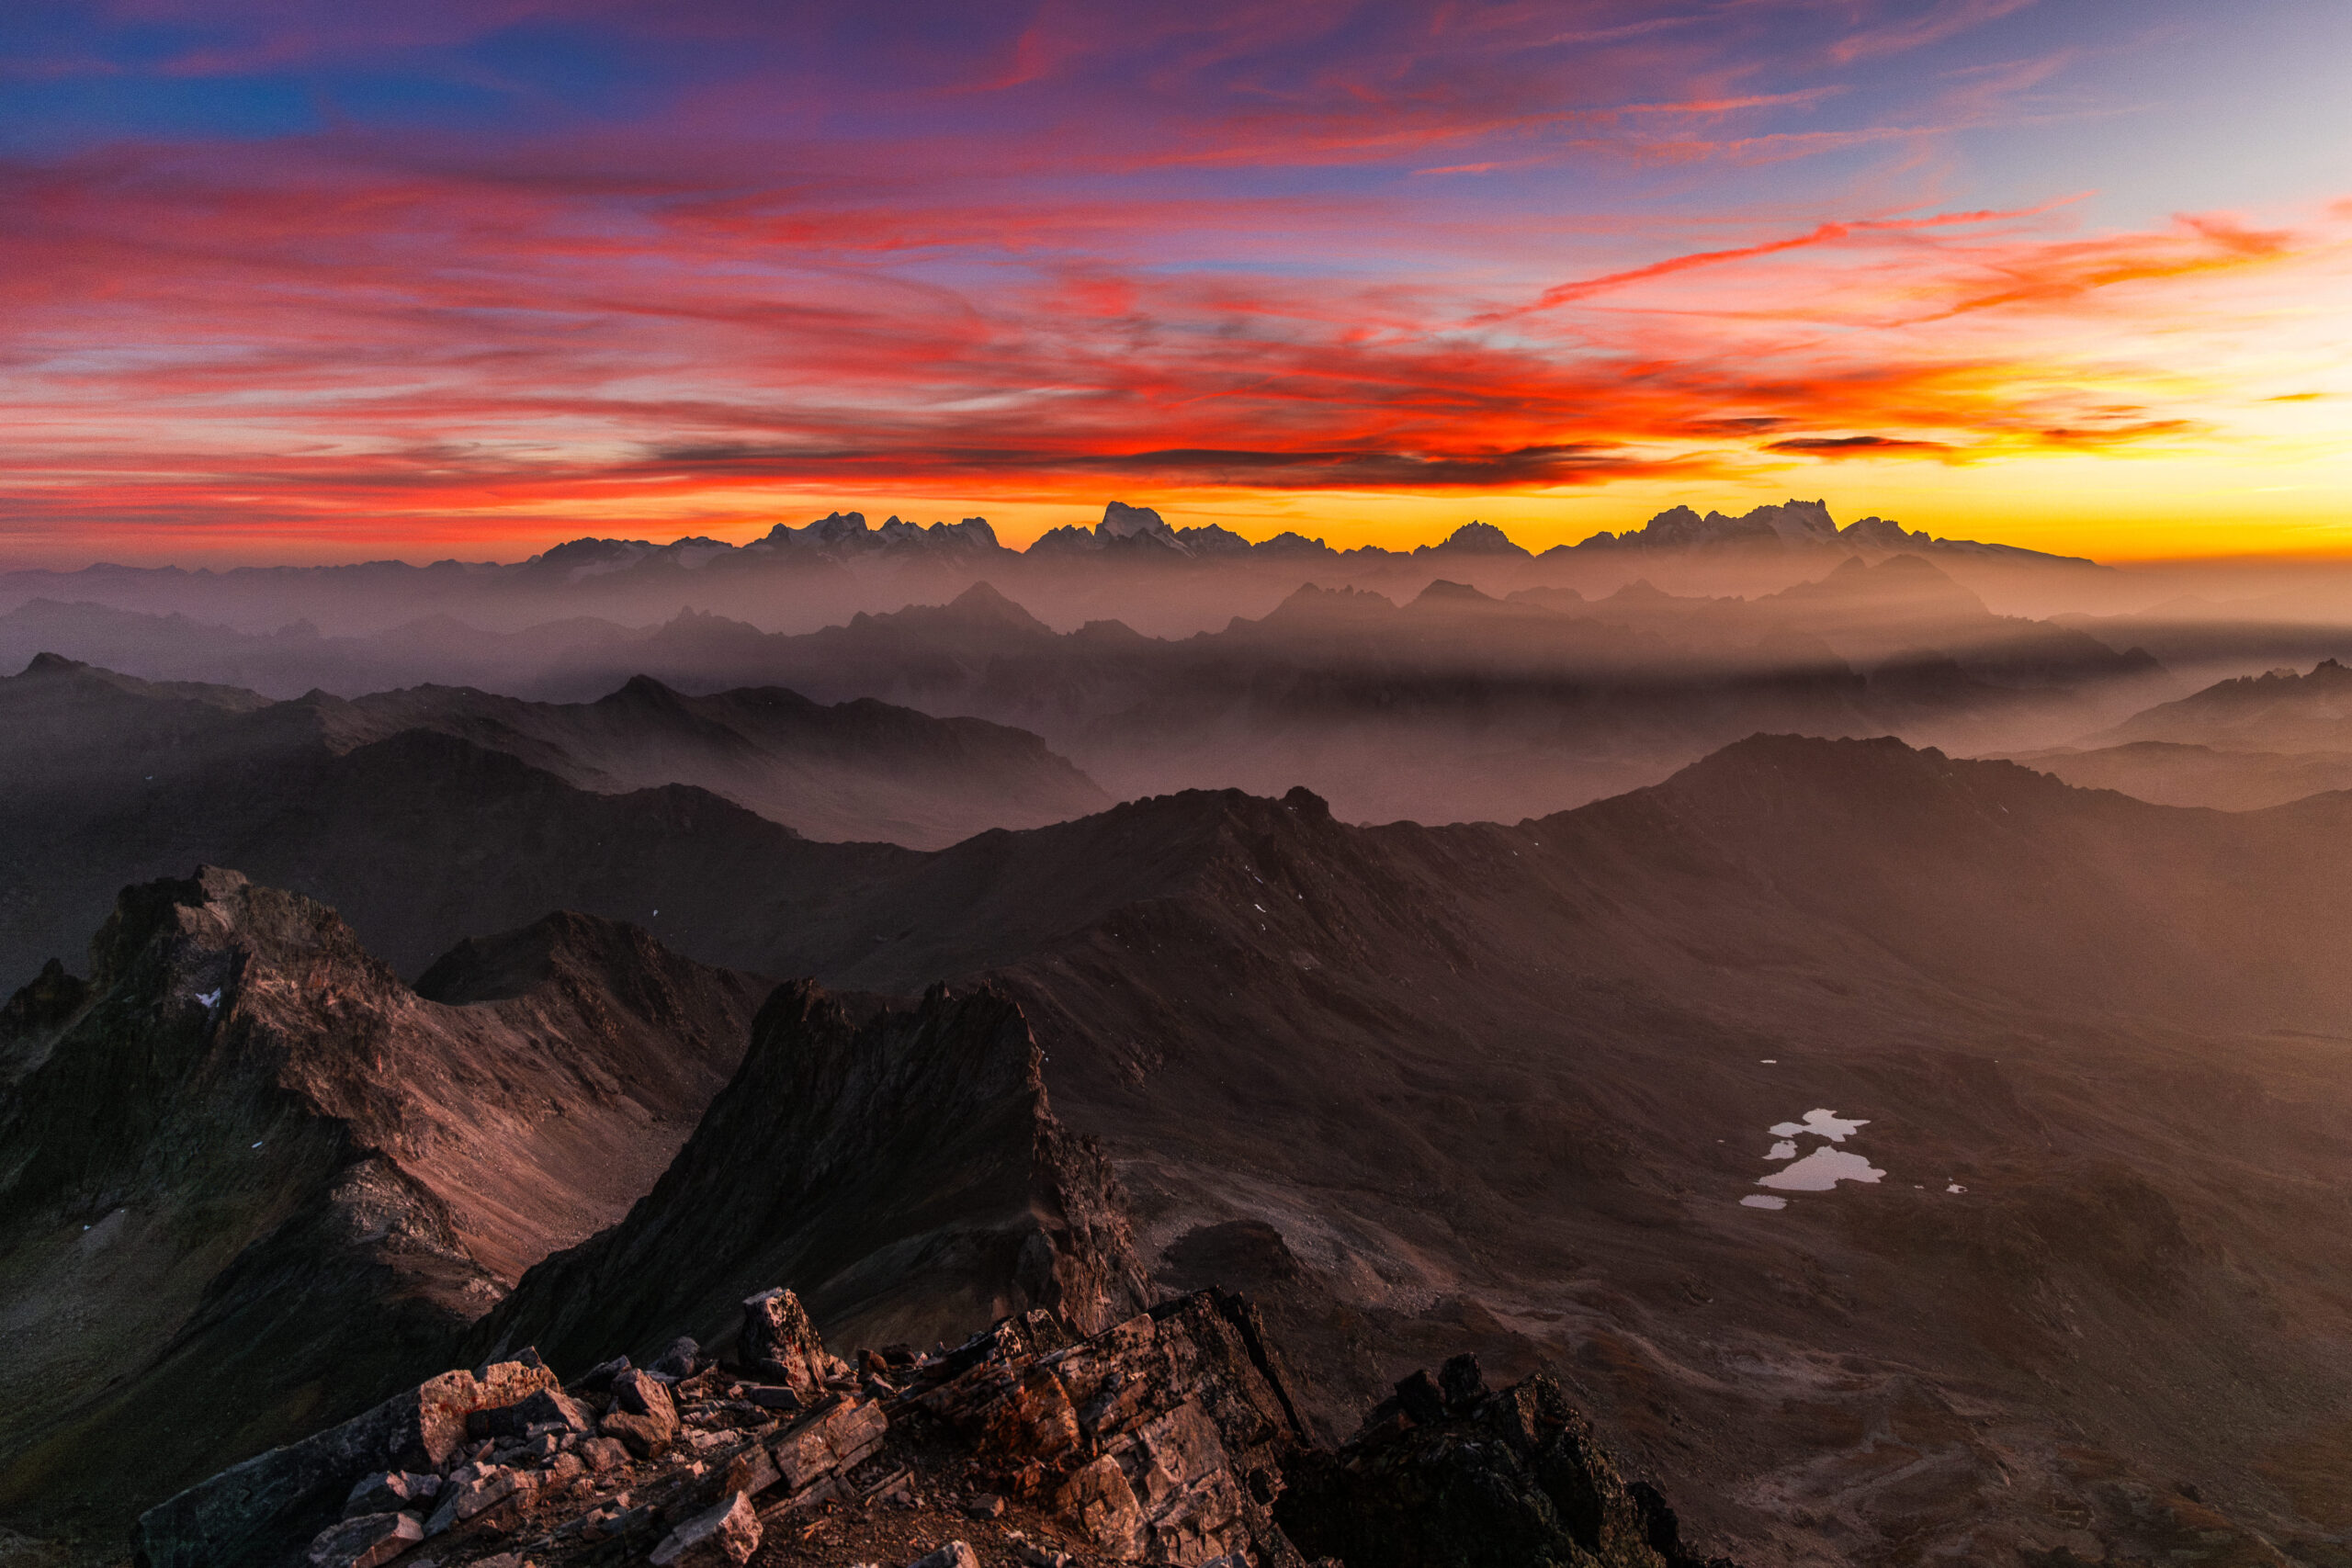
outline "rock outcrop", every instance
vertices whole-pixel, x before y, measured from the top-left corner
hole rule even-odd
[[[492,1357],[531,1343],[560,1362],[583,1363],[615,1347],[646,1359],[683,1331],[712,1345],[740,1332],[746,1299],[775,1278],[795,1279],[810,1314],[834,1337],[925,1344],[972,1322],[1042,1306],[1089,1330],[1131,1316],[1148,1299],[1111,1169],[1098,1149],[1057,1122],[1046,1097],[1038,1049],[1019,1008],[998,991],[933,988],[913,1010],[870,1008],[857,1023],[842,1001],[807,983],[781,987],[759,1013],[746,1060],[660,1181],[618,1225],[532,1269],[469,1341],[469,1353]]]
[[[1339,1559],[1352,1568],[1471,1568],[1490,1562],[1555,1568],[1732,1568],[1724,1560],[1692,1556],[1680,1542],[1679,1518],[1652,1486],[1628,1482],[1553,1377],[1542,1372],[1498,1393],[1489,1393],[1471,1356],[1449,1361],[1439,1380],[1419,1371],[1399,1384],[1396,1397],[1377,1407],[1356,1438],[1336,1454],[1312,1453],[1292,1466],[1275,1515],[1293,1540],[1311,1557]]]
[[[740,1566],[774,1538],[808,1548],[799,1560],[954,1568],[1152,1563],[1191,1568],[1298,1568],[1343,1550],[1349,1568],[1444,1563],[1449,1568],[1730,1568],[1683,1552],[1672,1513],[1649,1487],[1628,1484],[1548,1377],[1491,1395],[1453,1362],[1442,1389],[1419,1374],[1338,1455],[1309,1447],[1283,1369],[1254,1307],[1214,1289],[1176,1298],[1088,1337],[1042,1307],[1003,1320],[953,1349],[858,1351],[862,1377],[817,1341],[800,1363],[830,1369],[805,1394],[760,1379],[763,1368],[683,1352],[684,1377],[602,1364],[559,1392],[530,1359],[473,1375],[452,1371],[343,1427],[237,1467],[155,1509],[140,1525],[143,1567],[372,1568],[423,1542],[436,1562],[558,1567],[644,1561],[663,1568]],[[564,1420],[516,1422],[560,1401],[629,1437],[625,1445]],[[798,1312],[790,1291],[756,1295],[761,1321]],[[665,1414],[657,1435],[640,1418],[655,1407]]]
[[[438,1375],[336,1427],[253,1458],[189,1488],[141,1516],[134,1533],[134,1552],[145,1568],[206,1568],[209,1565],[281,1560],[313,1541],[319,1517],[348,1501],[345,1517],[326,1527],[324,1542],[340,1568],[370,1560],[383,1545],[424,1540],[425,1526],[415,1513],[385,1506],[443,1497],[432,1521],[445,1528],[514,1491],[510,1482],[493,1498],[482,1474],[457,1475],[427,1490],[410,1480],[451,1469],[467,1438],[469,1416],[507,1406],[555,1387],[555,1377],[544,1366],[517,1362],[485,1369],[481,1377],[460,1371]]]

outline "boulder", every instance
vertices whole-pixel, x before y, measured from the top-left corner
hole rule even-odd
[[[437,1493],[442,1479],[437,1474],[391,1471],[370,1472],[355,1484],[342,1511],[346,1519],[367,1515],[401,1512],[426,1502]]]
[[[1132,1561],[1141,1556],[1146,1542],[1148,1521],[1128,1479],[1115,1458],[1105,1454],[1079,1468],[1063,1482],[1053,1497],[1055,1511],[1074,1525],[1099,1551],[1118,1561]]]
[[[738,1337],[738,1359],[747,1371],[775,1379],[806,1399],[820,1392],[831,1374],[833,1361],[797,1296],[790,1290],[778,1287],[748,1298],[742,1303],[743,1319]]]
[[[737,1491],[715,1506],[683,1522],[655,1547],[649,1560],[657,1568],[715,1568],[719,1563],[742,1565],[759,1547],[763,1529],[747,1495]]]
[[[652,1364],[650,1371],[677,1382],[694,1376],[699,1364],[700,1345],[691,1337],[681,1336],[671,1342],[661,1358]]]
[[[424,1529],[414,1513],[402,1511],[367,1514],[346,1518],[321,1532],[311,1544],[305,1559],[314,1568],[376,1568],[408,1551],[424,1538]]]
[[[678,1435],[679,1422],[670,1391],[654,1373],[634,1368],[616,1376],[613,1384],[615,1404],[602,1418],[600,1429],[604,1436],[619,1439],[639,1459],[654,1457],[666,1450]]]
[[[568,1432],[585,1434],[596,1430],[596,1418],[584,1406],[558,1388],[540,1388],[514,1403],[472,1412],[467,1416],[467,1434],[469,1439],[508,1439],[526,1436],[535,1427],[553,1427]]]
[[[133,1552],[145,1568],[205,1568],[288,1557],[336,1517],[356,1483],[372,1472],[439,1471],[466,1438],[468,1416],[476,1410],[517,1400],[555,1382],[547,1369],[502,1362],[479,1378],[463,1371],[443,1373],[354,1417],[292,1445],[273,1449],[198,1483],[141,1515],[133,1532]]]
[[[533,1472],[498,1465],[472,1464],[454,1472],[441,1491],[439,1502],[424,1529],[426,1537],[437,1536],[521,1493],[526,1496],[537,1488],[537,1478]]]
[[[601,1473],[616,1469],[628,1463],[630,1456],[624,1443],[616,1438],[598,1437],[582,1440],[574,1450],[591,1472]]]
[[[628,1357],[622,1355],[594,1366],[578,1379],[575,1386],[583,1393],[609,1393],[615,1379],[632,1368]]]
[[[1449,1359],[1444,1364],[1437,1381],[1446,1406],[1451,1411],[1464,1411],[1474,1407],[1490,1393],[1476,1354],[1464,1352]]]
[[[939,1364],[961,1370],[911,1399],[965,1436],[980,1465],[1003,1489],[1047,1508],[1089,1542],[1089,1558],[1194,1563],[1241,1551],[1265,1562],[1292,1562],[1266,1505],[1279,1491],[1281,1466],[1305,1441],[1283,1373],[1266,1348],[1255,1313],[1237,1298],[1206,1292],[1173,1302],[1075,1344],[1058,1322],[1010,1319]]]
[[[807,1417],[776,1438],[772,1455],[782,1480],[795,1500],[808,1500],[821,1483],[865,1460],[879,1449],[888,1432],[888,1419],[878,1402],[844,1399]]]

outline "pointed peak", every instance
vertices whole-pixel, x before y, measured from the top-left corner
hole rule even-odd
[[[1153,508],[1133,506],[1118,501],[1106,502],[1102,519],[1097,526],[1097,533],[1107,537],[1124,539],[1146,535],[1175,541],[1175,532]]]
[[[1474,520],[1456,528],[1439,546],[1417,547],[1415,554],[1446,553],[1451,554],[1527,557],[1529,552],[1513,541],[1498,527]]]
[[[1001,593],[989,583],[981,581],[971,585],[951,601],[946,609],[959,620],[977,625],[989,625],[1050,634],[1051,628],[1019,604]]]
[[[1430,582],[1410,604],[1415,606],[1426,605],[1453,607],[1496,604],[1501,603],[1472,586],[1439,578]]]

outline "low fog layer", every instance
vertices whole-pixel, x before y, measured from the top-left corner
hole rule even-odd
[[[479,738],[594,789],[695,783],[811,835],[933,845],[962,832],[1057,819],[1099,803],[1191,787],[1314,788],[1347,820],[1518,820],[1654,782],[1721,745],[1759,731],[1847,737],[1887,734],[1957,754],[2014,755],[2080,782],[2178,804],[2262,805],[2343,784],[2329,739],[2188,737],[2134,717],[2223,681],[2352,653],[2352,618],[2314,591],[2255,597],[2219,568],[2194,596],[2176,568],[2158,579],[1982,543],[1932,539],[1871,518],[1840,528],[1816,502],[1792,502],[1736,519],[1677,511],[1627,535],[1532,557],[1486,527],[1415,552],[1330,551],[1304,539],[1250,546],[1220,530],[1174,530],[1149,513],[1114,506],[1101,526],[1052,535],[1024,553],[1000,549],[978,522],[924,529],[837,517],[749,547],[580,541],[520,566],[17,574],[12,592],[41,591],[0,615],[0,659],[17,668],[44,651],[145,680],[217,683],[282,700],[328,693],[357,703],[340,722],[372,736],[418,727]],[[1069,776],[997,779],[956,808],[947,777],[909,776],[898,805],[819,780],[823,764],[763,740],[687,761],[654,733],[614,739],[616,703],[640,677],[684,700],[772,690],[758,704],[880,702],[924,715],[1002,725]],[[497,697],[571,706],[587,725],[499,706]],[[2152,740],[2220,755],[2113,750]],[[650,622],[626,616],[659,603],[673,607]],[[2162,604],[2121,609],[2154,587]]]

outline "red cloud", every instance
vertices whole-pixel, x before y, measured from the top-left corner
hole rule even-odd
[[[2164,321],[2174,299],[2308,265],[2346,213],[2290,230],[2209,216],[2135,232],[2067,233],[2051,208],[1934,213],[1912,194],[1839,209],[1758,184],[1751,206],[1661,199],[1637,219],[1575,207],[1575,181],[1408,180],[1433,148],[1465,170],[1654,169],[1928,141],[1950,125],[1987,123],[2057,55],[1921,96],[1916,124],[1870,111],[1860,80],[1804,80],[1789,61],[1861,62],[1939,45],[2017,6],[1733,5],[1692,23],[1634,4],[1272,7],[941,9],[860,45],[868,74],[845,89],[820,80],[825,29],[863,25],[848,14],[778,23],[766,6],[616,4],[593,14],[639,53],[697,48],[746,56],[641,123],[582,118],[547,134],[357,131],[249,141],[130,141],[0,166],[0,530],[214,525],[327,535],[356,520],[459,535],[476,514],[576,508],[605,520],[754,508],[763,489],[947,486],[978,494],[1096,490],[1113,474],[1176,488],[1428,491],[1576,487],[1645,476],[1734,476],[1817,458],[1964,463],[2031,450],[2122,450],[2196,440],[2205,415],[2102,387],[2140,377],[2139,311]],[[390,18],[288,4],[200,7],[218,25],[155,68],[188,78],[455,50],[501,28],[589,13],[520,0],[484,9],[435,0]],[[173,0],[141,0],[142,16],[193,26]]]

